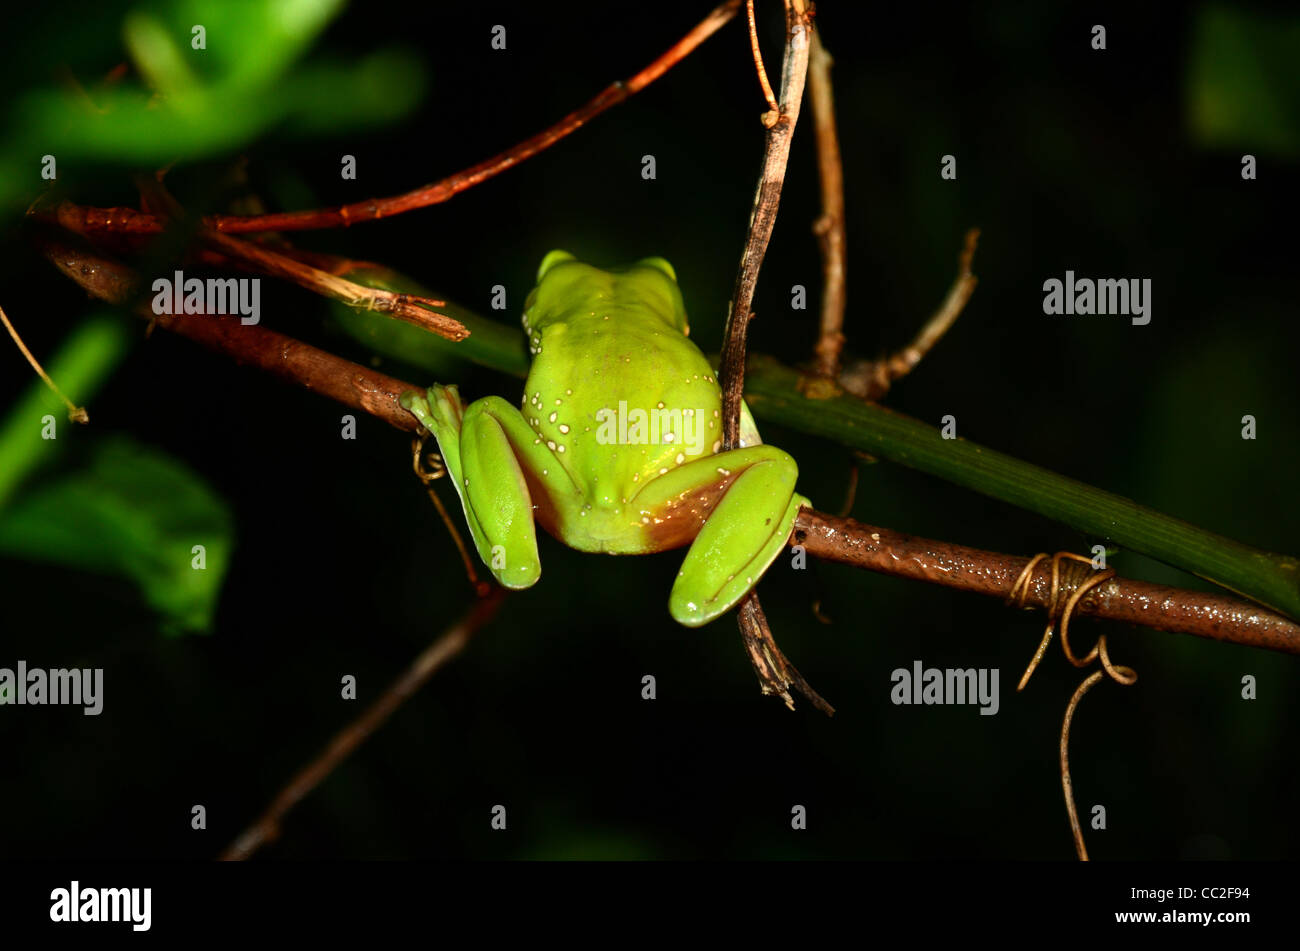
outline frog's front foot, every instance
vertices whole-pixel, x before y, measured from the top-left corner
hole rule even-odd
[[[446,439],[459,437],[464,410],[456,385],[432,384],[424,394],[416,390],[404,391],[399,398],[399,404],[414,415],[424,426],[438,438],[440,445]]]

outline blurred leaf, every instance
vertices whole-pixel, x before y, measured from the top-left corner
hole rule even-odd
[[[266,86],[284,73],[308,49],[331,20],[345,7],[343,0],[225,0],[217,5],[207,0],[184,0],[158,5],[129,14],[124,25],[124,37],[138,67],[148,75],[155,75],[155,68],[168,60],[182,56],[192,62],[192,68],[214,82],[251,89]],[[204,27],[205,49],[192,49],[193,26]]]
[[[1203,145],[1254,149],[1284,155],[1300,154],[1300,68],[1300,17],[1251,12],[1214,5],[1202,8],[1196,20],[1189,59],[1188,94],[1189,119],[1194,137]]]
[[[416,104],[424,81],[418,60],[402,52],[375,53],[357,63],[301,70],[273,89],[199,88],[158,102],[142,88],[124,88],[97,95],[100,112],[91,112],[64,92],[46,88],[28,93],[15,106],[15,123],[24,130],[12,147],[38,168],[41,154],[146,163],[191,160],[239,147],[283,121],[300,131],[336,131],[344,125],[367,125],[394,119]]]
[[[89,467],[23,495],[0,515],[0,553],[128,578],[138,584],[147,603],[162,615],[166,633],[208,632],[233,548],[233,520],[224,502],[190,469],[167,455],[120,436],[102,441]],[[205,547],[206,569],[198,570],[192,567],[194,545]]]
[[[88,76],[86,92],[68,84],[32,88],[11,97],[0,149],[0,205],[31,202],[43,156],[52,154],[61,162],[85,159],[155,165],[194,160],[235,150],[278,126],[298,135],[371,127],[397,119],[415,107],[424,92],[425,76],[421,59],[406,50],[385,50],[359,59],[294,66],[343,4],[336,0],[235,0],[221,4],[186,2],[129,13],[123,25],[124,43],[141,77],[110,87],[97,86]],[[191,29],[197,24],[206,28],[206,49],[193,49]]]

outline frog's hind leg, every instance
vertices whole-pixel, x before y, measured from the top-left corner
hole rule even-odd
[[[436,435],[448,473],[459,495],[479,555],[503,586],[514,589],[530,587],[540,576],[533,502],[524,469],[544,491],[553,492],[563,488],[569,477],[514,406],[497,397],[482,398],[463,410],[455,386],[432,386],[426,396],[404,393],[400,401]]]
[[[787,543],[799,508],[810,503],[794,491],[798,468],[792,457],[776,447],[761,445],[712,455],[680,467],[650,482],[637,499],[645,507],[739,471],[712,510],[689,548],[669,598],[670,613],[681,624],[693,627],[710,622],[733,607],[758,581]]]

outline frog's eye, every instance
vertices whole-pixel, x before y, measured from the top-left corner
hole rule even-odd
[[[536,281],[540,283],[544,276],[557,265],[564,262],[576,260],[575,256],[567,251],[556,249],[546,254],[541,263],[538,270]]]
[[[651,267],[663,273],[676,283],[677,279],[674,268],[667,260],[661,257],[648,257],[637,262],[638,266]]]

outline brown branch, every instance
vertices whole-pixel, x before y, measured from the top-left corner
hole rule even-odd
[[[776,100],[767,75],[762,56],[757,34],[754,6],[754,0],[746,0],[747,17],[751,49],[757,74],[764,97],[768,105],[770,120],[765,116],[764,121],[774,121],[780,116],[780,108]]]
[[[803,508],[796,521],[794,537],[811,556],[895,576],[906,577],[970,592],[1008,599],[1029,559],[922,538]],[[1174,588],[1116,576],[1096,586],[1073,608],[1076,613],[1288,653],[1300,654],[1300,624],[1258,605],[1218,594]],[[1031,580],[1024,600],[1027,605],[1044,608],[1052,604],[1050,572],[1045,569]]]
[[[978,228],[972,228],[967,231],[959,258],[958,274],[940,306],[918,333],[912,342],[891,356],[881,360],[857,360],[844,367],[838,378],[839,385],[846,391],[864,400],[877,401],[884,397],[894,383],[912,370],[947,331],[960,315],[973,293],[979,280],[970,271],[980,232]]]
[[[807,69],[810,18],[802,0],[786,0],[786,40],[783,60],[780,104],[761,117],[767,131],[764,164],[755,196],[746,241],[727,318],[718,378],[722,391],[723,451],[735,449],[739,441],[739,420],[744,381],[747,330],[758,274],[773,230],[788,161],[790,145],[800,108]],[[788,687],[794,686],[828,716],[834,711],[802,678],[781,652],[765,619],[756,589],[750,591],[738,602],[737,623],[764,694],[779,696],[793,709]],[[767,86],[750,5],[751,39],[759,76]]]
[[[788,688],[793,687],[805,696],[819,710],[829,716],[834,714],[834,708],[813,689],[778,647],[757,597],[752,592],[738,604],[738,624],[746,649],[759,680],[762,694],[778,696],[790,710],[796,709]]]
[[[839,374],[841,354],[845,340],[842,330],[846,304],[846,242],[843,173],[842,161],[835,120],[830,71],[833,61],[820,41],[819,30],[812,33],[808,78],[810,98],[813,111],[822,199],[822,214],[814,224],[813,229],[818,238],[823,261],[823,290],[819,339],[815,348],[815,370],[819,375],[833,379]]]
[[[260,325],[241,325],[239,318],[204,315],[156,315],[144,305],[135,308],[140,315],[162,327],[235,359],[237,363],[250,365],[376,417],[397,428],[412,432],[420,430],[416,419],[396,402],[402,391],[417,387],[338,357],[303,342]],[[96,250],[78,248],[65,241],[46,235],[37,235],[37,242],[56,267],[94,296],[117,305],[128,306],[136,299],[140,282],[137,274],[125,265]]]
[[[411,324],[453,341],[460,341],[470,335],[468,329],[458,321],[433,309],[444,306],[445,302],[361,285],[252,242],[213,232],[200,232],[201,240],[220,250],[223,254],[252,268],[256,272],[286,279],[318,294],[341,302],[350,307],[382,313]]]
[[[759,271],[774,227],[794,129],[798,118],[807,71],[810,23],[802,0],[788,0],[786,9],[787,39],[783,61],[780,116],[768,126],[763,169],[755,195],[748,236],[744,247],[725,327],[719,378],[723,393],[724,449],[736,448],[739,437],[739,417],[744,381],[747,330]]]
[[[1006,599],[1029,559],[915,537],[804,508],[796,520],[794,538],[811,556],[900,577],[906,577]],[[411,433],[419,430],[415,418],[398,404],[400,393],[421,387],[377,372],[261,326],[244,326],[236,319],[188,316],[159,319],[159,325],[188,337],[243,364],[253,365]],[[1226,596],[1115,578],[1090,591],[1076,607],[1077,613],[1285,653],[1300,654],[1300,625],[1265,608]],[[131,301],[136,279],[128,267],[97,252],[78,250],[58,241],[43,239],[43,250],[59,269],[96,297],[119,305]],[[1047,572],[1031,580],[1025,604],[1045,608],[1051,601]],[[154,319],[147,308],[139,310],[146,319]]]
[[[959,268],[957,277],[940,307],[918,334],[911,344],[901,350],[887,361],[888,378],[891,383],[901,378],[911,371],[955,322],[973,293],[978,280],[970,271],[980,232],[978,228],[970,228],[965,237],[963,250],[959,257]]]
[[[337,207],[248,216],[215,215],[203,219],[204,226],[213,231],[235,233],[320,229],[379,219],[441,203],[543,151],[611,107],[626,100],[652,83],[692,52],[738,13],[741,0],[728,0],[717,7],[678,42],[637,74],[622,82],[614,82],[593,99],[543,131],[490,158],[439,181],[396,196],[367,200]],[[133,233],[160,233],[166,222],[153,215],[127,208],[92,208],[65,202],[58,205],[54,216],[60,225],[78,233],[106,231]]]
[[[409,698],[419,691],[432,675],[463,650],[471,638],[496,615],[505,590],[495,585],[486,596],[478,599],[467,613],[426,648],[362,715],[337,733],[317,757],[292,777],[257,820],[240,834],[219,857],[224,861],[241,861],[248,858],[261,847],[278,837],[281,825],[287,813],[312,791],[341,763],[358,748]]]

